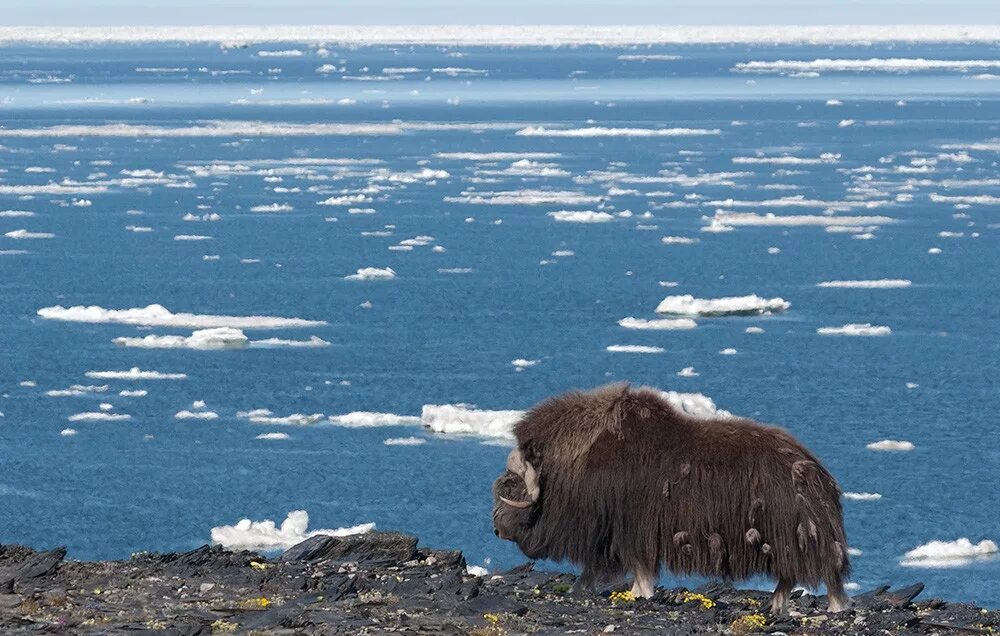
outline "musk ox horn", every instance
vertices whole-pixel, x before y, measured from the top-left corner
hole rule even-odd
[[[516,508],[527,508],[537,502],[540,495],[540,489],[537,471],[528,461],[524,459],[522,452],[519,448],[515,448],[509,455],[507,461],[507,469],[523,478],[528,496],[528,501],[515,501],[502,497],[499,498],[503,503]]]
[[[503,497],[499,497],[500,501],[501,501],[507,505],[516,508],[527,508],[531,506],[535,502],[529,501],[517,501],[513,500]]]

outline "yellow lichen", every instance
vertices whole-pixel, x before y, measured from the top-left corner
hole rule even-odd
[[[270,566],[267,564],[256,561],[250,561],[250,567],[257,570],[265,570]]]
[[[614,592],[610,595],[610,599],[613,604],[626,603],[630,602],[635,601],[636,597],[629,589],[624,591]]]
[[[766,623],[766,617],[757,613],[742,616],[732,621],[730,628],[733,634],[740,635],[748,634],[762,629]]]
[[[257,598],[247,599],[239,603],[240,607],[247,609],[264,609],[271,605],[271,601],[265,597],[259,597]]]
[[[504,636],[506,633],[501,624],[503,618],[501,614],[491,613],[484,613],[483,618],[489,625],[473,629],[469,632],[470,636]]]
[[[693,601],[696,601],[700,603],[703,609],[710,609],[715,606],[715,602],[711,599],[700,593],[684,592],[682,596],[682,601],[685,603]]]

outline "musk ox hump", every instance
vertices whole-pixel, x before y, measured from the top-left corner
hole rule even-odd
[[[627,443],[637,431],[626,424],[638,425],[644,431],[650,429],[651,423],[659,425],[664,416],[680,416],[655,390],[645,387],[633,388],[626,383],[614,383],[588,391],[573,391],[546,400],[528,411],[513,429],[520,448],[525,449],[525,457],[533,463],[537,469],[544,469],[549,475],[578,469],[598,441],[615,441]]]

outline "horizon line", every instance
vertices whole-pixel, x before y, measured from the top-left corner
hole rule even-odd
[[[742,43],[779,44],[861,44],[881,42],[933,42],[1000,43],[1000,24],[900,24],[881,24],[665,25],[562,25],[472,24],[413,25],[400,24],[372,25],[206,25],[0,26],[0,43],[40,43],[63,44],[186,42],[208,42],[237,46],[270,42],[331,43],[351,45],[488,45],[515,46],[713,44]]]

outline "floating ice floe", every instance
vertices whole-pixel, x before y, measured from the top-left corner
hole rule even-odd
[[[882,495],[878,493],[871,493],[863,492],[859,493],[855,492],[844,492],[843,497],[848,500],[859,501],[876,501],[881,499]]]
[[[336,536],[344,536],[367,533],[375,529],[375,523],[368,523],[346,528],[330,529],[308,530],[309,517],[307,512],[303,510],[290,511],[279,529],[272,520],[255,522],[245,518],[233,526],[218,526],[211,529],[211,541],[228,549],[271,550],[288,548],[310,537],[319,535]]]
[[[3,235],[9,238],[16,239],[49,239],[54,238],[55,235],[51,233],[41,232],[32,232],[25,229],[20,229],[7,232]]]
[[[876,280],[842,280],[826,281],[817,283],[817,287],[832,288],[844,288],[877,289],[902,288],[911,286],[911,281],[903,279],[880,279]]]
[[[725,297],[713,299],[700,299],[690,295],[667,296],[656,308],[657,313],[685,315],[718,316],[733,315],[760,315],[769,314],[785,311],[790,307],[790,303],[779,297],[769,299],[760,297],[754,294],[740,297]]]
[[[104,411],[97,412],[83,412],[72,415],[67,418],[69,422],[92,421],[126,421],[131,420],[131,415],[126,414],[112,413]]]
[[[540,363],[540,360],[532,360],[520,358],[511,361],[511,365],[517,370],[521,370],[535,366]]]
[[[905,553],[900,564],[907,567],[942,568],[966,566],[976,560],[995,557],[1000,551],[996,543],[985,539],[976,544],[964,537],[953,541],[943,541],[937,540],[931,541]]]
[[[187,375],[183,373],[166,373],[155,371],[144,371],[137,367],[133,367],[127,371],[88,371],[84,374],[89,378],[98,379],[141,380],[175,380],[186,379]]]
[[[65,428],[60,431],[60,435],[64,437],[68,437],[77,435],[77,430],[72,428]]]
[[[195,401],[192,405],[192,410],[181,410],[174,415],[175,419],[184,420],[213,420],[219,417],[216,412],[205,409],[205,401]]]
[[[402,438],[390,438],[383,441],[383,444],[387,446],[414,446],[426,444],[426,439],[415,437],[404,437]]]
[[[826,72],[895,72],[900,73],[937,70],[966,71],[972,69],[983,69],[1000,68],[1000,60],[949,60],[914,58],[825,59],[795,60],[753,61],[735,64],[733,71],[742,72],[764,73],[813,71]]]
[[[704,419],[733,417],[729,411],[719,409],[711,398],[700,393],[684,393],[672,391],[661,391],[660,395],[675,408],[693,417]]]
[[[700,239],[680,236],[665,236],[661,238],[661,243],[668,245],[684,245],[695,244],[699,242]]]
[[[891,334],[891,329],[887,326],[875,326],[868,323],[861,324],[854,323],[850,324],[846,324],[840,327],[822,327],[817,329],[818,335],[849,336],[886,336]]]
[[[676,373],[677,376],[682,377],[697,377],[701,374],[695,371],[694,367],[686,367]]]
[[[396,277],[396,272],[391,268],[385,268],[367,267],[358,269],[356,273],[344,277],[345,280],[389,280]]]
[[[255,439],[262,440],[287,440],[291,438],[287,433],[275,432],[271,433],[263,433],[256,436],[255,435]]]
[[[890,440],[882,440],[877,442],[873,442],[866,445],[867,449],[875,451],[894,452],[908,452],[914,450],[915,447],[913,443],[908,441]]]
[[[729,212],[718,210],[713,217],[703,217],[703,220],[723,225],[728,227],[741,226],[798,226],[879,225],[895,223],[895,218],[883,216],[843,216],[821,215],[776,215],[772,213],[762,214],[746,212]]]
[[[946,203],[952,203],[972,205],[1000,205],[1000,196],[986,195],[953,195],[955,196],[942,195],[935,193],[931,193],[930,198],[933,202]]]
[[[148,393],[148,391],[143,389],[144,390],[121,390],[118,394],[122,397],[145,397]]]
[[[484,577],[490,574],[489,570],[483,567],[474,565],[467,565],[466,571],[468,575],[479,577]]]
[[[719,355],[735,355],[739,352],[734,348],[725,348],[719,351]]]
[[[562,222],[585,223],[605,223],[614,220],[614,216],[606,212],[588,211],[567,211],[556,211],[547,213],[555,220]]]
[[[785,155],[779,156],[740,156],[731,158],[734,164],[767,165],[811,165],[834,164],[840,161],[841,155],[833,153],[824,153],[817,157],[798,157]]]
[[[149,335],[142,337],[119,337],[112,340],[116,344],[128,347],[157,349],[161,348],[172,349],[218,350],[248,347],[255,348],[278,348],[282,347],[299,348],[327,347],[330,343],[314,335],[308,340],[293,340],[274,338],[251,341],[242,330],[224,327],[193,331],[192,336],[158,335]]]
[[[414,425],[421,423],[421,417],[374,412],[356,411],[345,414],[329,416],[329,421],[334,424],[345,427],[357,428]]]
[[[293,413],[287,416],[275,416],[269,409],[253,409],[255,410],[237,412],[237,417],[244,418],[255,424],[281,425],[300,426],[308,426],[323,420],[326,416],[322,413],[308,414]]]
[[[303,55],[303,51],[296,49],[290,49],[288,50],[277,50],[273,51],[263,50],[258,51],[256,55],[260,57],[299,57]]]
[[[276,338],[270,338],[250,341],[249,346],[252,348],[322,348],[330,346],[331,343],[315,335],[306,340],[295,340]]]
[[[547,204],[562,205],[583,205],[600,203],[605,197],[573,191],[539,190],[533,189],[490,192],[480,192],[472,190],[463,191],[461,196],[444,196],[444,202],[482,205],[543,205]]]
[[[454,160],[462,160],[480,162],[535,160],[555,159],[563,157],[562,153],[547,152],[440,152],[434,154],[434,157],[443,159]]]
[[[745,333],[750,334],[760,334],[766,332],[763,328],[756,326],[751,326],[744,329]]]
[[[36,216],[34,212],[22,210],[4,210],[0,212],[0,218],[20,218],[31,217]]]
[[[37,314],[42,318],[75,322],[125,324],[150,327],[155,326],[201,329],[228,327],[236,329],[270,329],[293,328],[327,325],[326,321],[318,321],[295,318],[286,318],[266,316],[235,316],[183,313],[173,313],[161,305],[155,304],[146,307],[118,310],[105,308],[98,306],[76,306],[65,308],[61,306],[46,307],[38,310]]]
[[[665,349],[657,346],[635,345],[610,345],[606,347],[607,352],[620,353],[637,353],[652,354],[663,353]]]
[[[222,349],[243,347],[248,343],[248,339],[242,330],[229,327],[218,327],[194,331],[191,336],[159,335],[149,335],[142,337],[119,337],[112,340],[116,344],[127,347],[150,348]]]
[[[293,206],[286,204],[273,203],[262,205],[252,206],[250,209],[251,212],[263,213],[267,213],[290,212],[294,210]]]
[[[53,397],[72,397],[79,396],[91,393],[102,393],[107,391],[111,387],[108,385],[73,385],[67,389],[57,389],[46,391],[46,395]]]
[[[539,126],[529,126],[515,132],[519,136],[562,137],[577,137],[581,138],[604,137],[663,137],[718,135],[722,132],[718,129],[690,128],[663,128],[659,129],[647,128],[619,128],[591,127],[562,129]]]
[[[524,412],[517,410],[502,410],[492,411],[475,409],[462,405],[423,405],[420,419],[423,425],[436,433],[506,438],[513,437],[513,425],[523,417]]]
[[[627,317],[617,321],[620,326],[628,329],[647,330],[682,330],[693,329],[697,327],[697,322],[689,318],[665,319],[646,319],[631,317]]]

